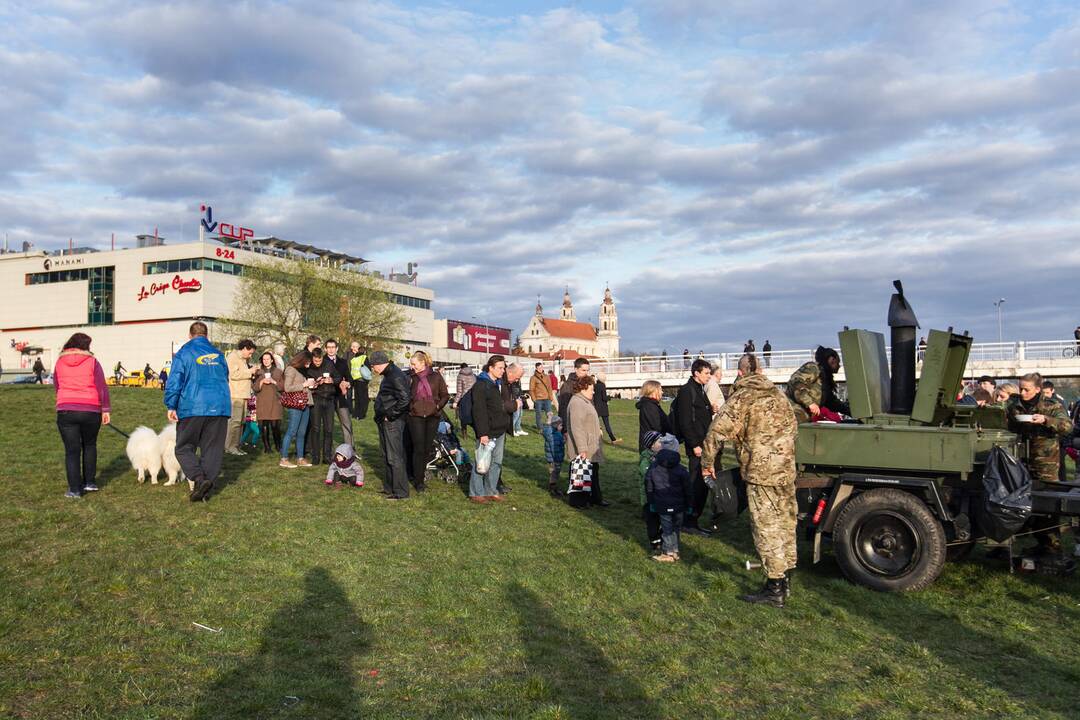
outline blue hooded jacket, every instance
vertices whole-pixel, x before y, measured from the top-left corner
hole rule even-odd
[[[176,410],[180,419],[198,416],[231,416],[231,402],[228,381],[228,372],[224,355],[203,336],[196,336],[183,345],[174,356],[165,389],[164,402],[167,409]]]

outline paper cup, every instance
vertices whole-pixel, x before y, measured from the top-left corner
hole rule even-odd
[[[1029,414],[1016,414],[1015,419],[1019,422],[1033,422],[1033,415]]]
[[[264,379],[268,380],[271,379],[271,373],[267,372],[268,373],[264,373]]]

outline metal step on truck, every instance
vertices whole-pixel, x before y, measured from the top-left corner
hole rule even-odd
[[[883,333],[846,329],[839,333],[853,423],[800,423],[796,451],[798,474],[796,484],[804,530],[813,542],[813,560],[819,562],[828,544],[844,574],[850,581],[881,591],[907,591],[925,588],[939,576],[946,561],[966,555],[986,534],[979,528],[979,508],[984,499],[983,474],[992,448],[999,447],[1021,462],[1027,455],[1026,443],[1009,430],[1005,411],[999,407],[956,404],[973,338],[948,331],[930,330],[921,362],[921,376],[916,386],[916,319],[898,281],[887,320],[891,330],[891,374]],[[1031,494],[1031,515],[1016,537],[1044,527],[1073,524],[1080,513],[1080,483],[1041,484],[1035,481]],[[1012,560],[1011,538],[1002,543]]]

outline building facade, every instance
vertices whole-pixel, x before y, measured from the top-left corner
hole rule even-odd
[[[0,254],[0,282],[6,289],[4,303],[0,304],[0,358],[4,372],[31,367],[37,356],[51,369],[65,341],[75,332],[85,332],[93,338],[93,351],[107,372],[119,361],[128,370],[140,370],[148,363],[157,372],[169,362],[174,351],[187,341],[188,326],[195,318],[207,322],[214,340],[216,319],[231,314],[245,265],[265,260],[268,255],[358,268],[365,260],[275,238],[245,238],[243,244],[215,239],[174,245],[140,236],[139,247],[106,251],[83,249],[50,254],[43,251]],[[421,348],[432,346],[434,318],[432,307],[434,291],[413,285],[382,280],[389,298],[401,306],[407,320],[399,341],[408,347]]]
[[[618,357],[620,338],[618,332],[618,320],[617,311],[610,289],[606,287],[599,313],[599,328],[590,323],[577,321],[575,310],[568,289],[565,293],[558,319],[544,317],[542,306],[538,300],[534,315],[519,337],[518,342],[521,353],[544,359],[577,357],[610,358]]]

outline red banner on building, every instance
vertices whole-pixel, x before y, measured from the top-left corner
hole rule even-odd
[[[510,341],[511,330],[507,328],[488,326],[452,320],[447,320],[448,332],[448,347],[452,349],[464,350],[492,354],[509,354],[511,347]]]

